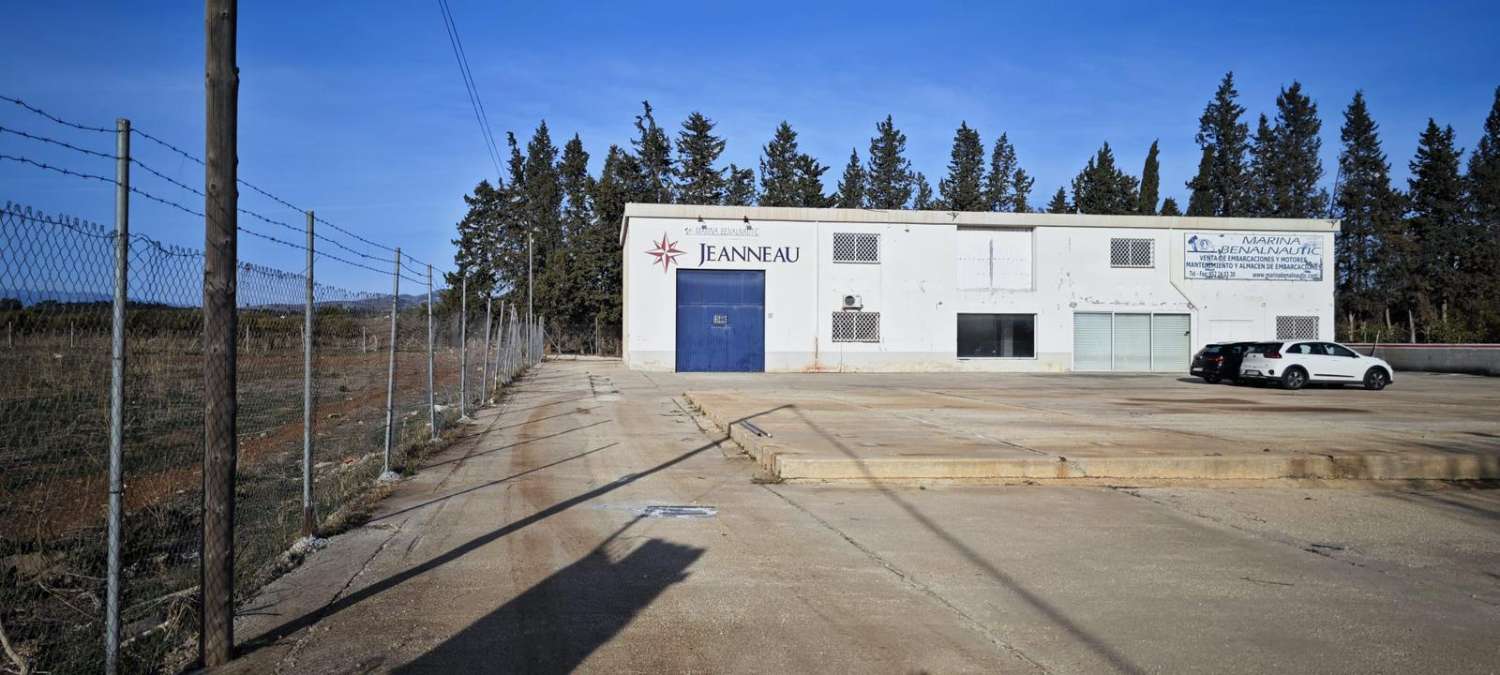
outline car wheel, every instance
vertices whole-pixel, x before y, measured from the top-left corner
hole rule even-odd
[[[1291,390],[1297,390],[1303,387],[1307,382],[1307,374],[1302,368],[1292,368],[1285,371],[1281,379],[1281,384],[1284,389]]]
[[[1203,378],[1206,383],[1211,384],[1215,384],[1220,383],[1221,377],[1217,375],[1204,375]]]
[[[1382,390],[1388,383],[1388,377],[1382,369],[1378,368],[1370,368],[1364,376],[1363,384],[1365,389],[1375,391]]]

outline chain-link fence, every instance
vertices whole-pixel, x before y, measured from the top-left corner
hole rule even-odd
[[[384,472],[405,470],[412,454],[489,400],[542,354],[541,322],[526,322],[512,306],[489,301],[489,312],[464,298],[464,290],[432,289],[426,267],[393,264],[395,294],[359,293],[323,285],[309,285],[304,275],[241,262],[237,275],[237,385],[234,561],[236,602],[241,602],[290,563],[294,544],[305,535],[332,533],[354,522]],[[0,480],[0,622],[12,645],[36,672],[96,671],[105,659],[111,407],[111,351],[116,233],[93,224],[6,204],[0,215]],[[119,666],[126,671],[172,670],[187,665],[197,654],[205,428],[204,255],[132,234],[128,243],[128,301],[124,307],[123,496],[120,523]],[[304,333],[309,306],[312,317],[310,371]]]

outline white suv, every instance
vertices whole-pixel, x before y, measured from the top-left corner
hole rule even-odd
[[[1279,341],[1258,343],[1247,351],[1240,366],[1238,375],[1241,380],[1254,381],[1278,381],[1285,389],[1296,390],[1308,383],[1361,383],[1366,389],[1380,390],[1393,381],[1394,370],[1384,360],[1371,356],[1366,356],[1337,343],[1318,341]]]

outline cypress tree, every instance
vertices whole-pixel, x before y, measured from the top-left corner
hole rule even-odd
[[[1187,183],[1190,193],[1187,211],[1187,216],[1215,216],[1211,184],[1212,180],[1213,160],[1214,152],[1212,147],[1203,147],[1200,162],[1195,177]]]
[[[1382,303],[1398,300],[1400,282],[1388,272],[1398,268],[1403,249],[1400,196],[1392,189],[1387,158],[1380,145],[1377,125],[1370,115],[1362,92],[1357,92],[1343,114],[1344,121],[1340,134],[1342,146],[1339,158],[1340,181],[1337,187],[1335,206],[1341,221],[1341,230],[1335,240],[1336,276],[1336,310],[1342,318],[1345,339],[1374,338],[1370,335],[1354,335],[1350,328],[1356,315],[1366,320],[1375,319]]]
[[[1466,251],[1478,245],[1466,221],[1463,186],[1459,168],[1461,151],[1455,147],[1453,127],[1440,128],[1431,118],[1421,136],[1415,157],[1410,163],[1407,227],[1416,246],[1418,274],[1414,298],[1417,311],[1429,321],[1436,319],[1447,325],[1449,307],[1454,306],[1461,297],[1472,297],[1464,288],[1470,269]]]
[[[1247,186],[1246,154],[1248,147],[1248,126],[1239,120],[1245,109],[1236,102],[1238,93],[1234,86],[1233,73],[1229,72],[1222,79],[1214,97],[1206,107],[1200,119],[1200,128],[1194,139],[1210,156],[1208,171],[1187,184],[1195,193],[1189,204],[1189,215],[1242,216],[1247,212],[1246,198]],[[1193,202],[1200,202],[1200,209],[1207,212],[1194,213]]]
[[[552,143],[547,124],[543,120],[528,143],[523,171],[524,179],[521,189],[524,195],[522,220],[535,237],[539,261],[550,251],[563,245],[563,229],[561,219],[561,208],[564,198],[557,163],[558,155],[556,146]]]
[[[1151,215],[1156,214],[1159,195],[1159,156],[1158,141],[1154,140],[1148,151],[1141,176],[1141,183],[1136,212],[1145,215]]]
[[[941,208],[956,211],[983,211],[990,209],[984,190],[984,147],[977,130],[970,128],[962,121],[960,127],[956,130],[951,151],[947,177],[940,181]],[[1001,180],[1009,180],[1008,175]]]
[[[1274,131],[1275,143],[1272,177],[1272,208],[1268,215],[1289,218],[1312,218],[1327,216],[1328,195],[1318,185],[1323,173],[1320,157],[1321,141],[1319,137],[1321,122],[1318,117],[1316,104],[1302,92],[1301,83],[1294,81],[1289,87],[1283,88],[1276,99],[1277,115]]]
[[[1006,133],[1002,133],[995,143],[991,153],[989,170],[985,180],[985,192],[988,209],[992,211],[1007,212],[1015,210],[1014,176],[1019,169],[1015,150]]]
[[[635,125],[638,135],[632,142],[639,168],[651,189],[644,203],[671,203],[674,171],[671,155],[671,144],[665,131],[659,127],[654,119],[652,106],[646,101],[642,101],[643,113],[635,117]]]
[[[914,175],[913,182],[915,185],[915,192],[912,203],[912,209],[917,210],[928,210],[934,208],[933,190],[925,177],[922,173],[918,172]]]
[[[865,197],[865,186],[866,180],[863,166],[855,149],[851,149],[850,159],[838,184],[835,205],[839,208],[864,208],[866,204]]]
[[[1046,212],[1054,214],[1062,214],[1072,212],[1068,202],[1067,195],[1063,187],[1059,187],[1052,197],[1047,206]]]
[[[787,122],[783,120],[777,128],[770,142],[763,146],[760,167],[761,192],[760,203],[764,206],[801,206],[797,176],[798,170],[797,165],[798,149],[797,134]]]
[[[1035,179],[1028,176],[1023,169],[1017,168],[1014,173],[1011,191],[1012,199],[1011,206],[1013,211],[1019,213],[1027,213],[1031,211],[1031,207],[1029,203],[1029,196],[1033,188]]]
[[[892,116],[888,115],[884,121],[877,123],[877,134],[871,138],[866,173],[865,196],[868,208],[898,210],[906,207],[912,198],[914,190],[914,176],[909,162],[905,156],[906,135],[894,127]]]
[[[1073,181],[1073,206],[1078,213],[1116,215],[1133,213],[1138,201],[1138,182],[1134,177],[1124,173],[1117,167],[1112,150],[1106,141]]]
[[[1272,216],[1275,210],[1277,170],[1275,165],[1278,155],[1278,150],[1275,133],[1270,126],[1266,115],[1260,114],[1254,139],[1249,149],[1250,161],[1246,184],[1246,215],[1256,217]]]
[[[589,154],[585,150],[580,137],[576,134],[565,145],[559,167],[559,172],[565,203],[562,219],[564,241],[569,241],[587,228],[593,220],[593,201],[594,181],[588,171]]]
[[[1492,107],[1485,121],[1483,134],[1469,159],[1466,180],[1469,207],[1476,234],[1482,243],[1473,252],[1477,269],[1489,271],[1475,280],[1482,308],[1474,318],[1483,328],[1481,339],[1486,342],[1500,342],[1500,87],[1497,87]]]
[[[1171,197],[1167,197],[1162,202],[1159,215],[1166,216],[1181,216],[1182,214],[1175,199]]]
[[[737,165],[731,163],[727,169],[728,182],[724,197],[723,204],[733,206],[750,206],[755,204],[757,200],[754,170],[749,168],[740,169]]]
[[[725,147],[725,141],[712,133],[716,123],[698,112],[692,112],[684,122],[678,136],[676,202],[685,204],[716,205],[722,201],[725,188],[725,178],[723,170],[715,167]]]

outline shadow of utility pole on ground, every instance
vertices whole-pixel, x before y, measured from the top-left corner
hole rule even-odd
[[[496,672],[563,673],[573,672],[597,649],[610,641],[671,585],[687,579],[687,570],[705,550],[652,538],[615,562],[605,550],[609,539],[580,560],[560,570],[395,672],[399,673]]]

